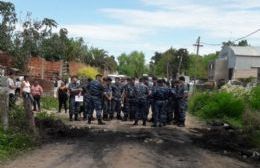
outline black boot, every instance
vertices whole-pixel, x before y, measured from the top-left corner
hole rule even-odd
[[[121,120],[123,118],[119,115],[117,115],[117,120]]]
[[[89,117],[88,120],[88,124],[91,124],[91,117]]]
[[[146,120],[143,120],[143,126],[146,126]]]
[[[127,117],[125,115],[122,119],[122,121],[127,121]]]
[[[103,120],[106,121],[108,120],[108,115],[107,114],[103,114]]]
[[[185,123],[184,122],[180,122],[176,125],[179,127],[185,127]]]
[[[138,120],[135,120],[134,125],[133,123],[134,126],[138,125]]]
[[[109,117],[110,120],[113,120],[113,116],[112,113]]]
[[[69,114],[69,120],[72,121],[73,121],[73,115],[71,114]]]
[[[98,120],[98,125],[105,125],[105,123],[101,121],[103,120],[99,119]]]
[[[75,114],[75,118],[74,116],[75,121],[79,121],[78,118],[78,114]]]

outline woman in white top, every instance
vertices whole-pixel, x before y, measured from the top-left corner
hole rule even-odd
[[[24,81],[22,82],[20,92],[21,92],[21,96],[24,96],[26,94],[30,94],[31,92],[31,87],[30,83],[28,79],[28,76],[24,76]]]

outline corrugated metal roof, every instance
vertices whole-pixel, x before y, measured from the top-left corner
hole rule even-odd
[[[233,50],[235,55],[248,56],[260,56],[260,47],[244,46],[231,46],[230,48]]]

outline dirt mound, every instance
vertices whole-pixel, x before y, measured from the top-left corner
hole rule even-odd
[[[246,159],[250,158],[250,160],[260,161],[259,151],[258,151],[251,145],[250,140],[247,135],[240,130],[230,129],[231,128],[228,129],[222,126],[211,126],[210,128],[197,130],[199,132],[203,135],[198,137],[193,138],[194,143],[204,148],[227,155],[232,156],[234,156],[240,159],[242,159],[240,158]]]
[[[39,119],[36,118],[35,122],[37,127],[39,130],[40,136],[46,139],[57,139],[67,137],[65,138],[81,137],[86,135],[89,131],[88,129],[82,128],[80,129],[65,125],[61,120]]]

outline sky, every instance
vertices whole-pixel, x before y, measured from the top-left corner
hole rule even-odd
[[[27,12],[32,12],[32,18],[38,19],[51,18],[57,21],[60,28],[64,27],[68,29],[70,37],[83,37],[87,45],[102,48],[109,52],[110,55],[119,56],[122,52],[129,53],[135,50],[144,52],[147,62],[153,55],[155,51],[162,52],[171,47],[176,48],[187,48],[190,53],[195,53],[196,49],[193,45],[200,35],[202,43],[221,44],[223,41],[234,40],[250,33],[260,28],[260,0],[212,0],[208,1],[204,0],[9,0],[16,5],[16,11],[20,19],[23,20]],[[212,53],[221,50],[221,45],[209,45],[205,44],[200,49],[200,55]],[[246,39],[253,46],[260,46],[260,31]]]

